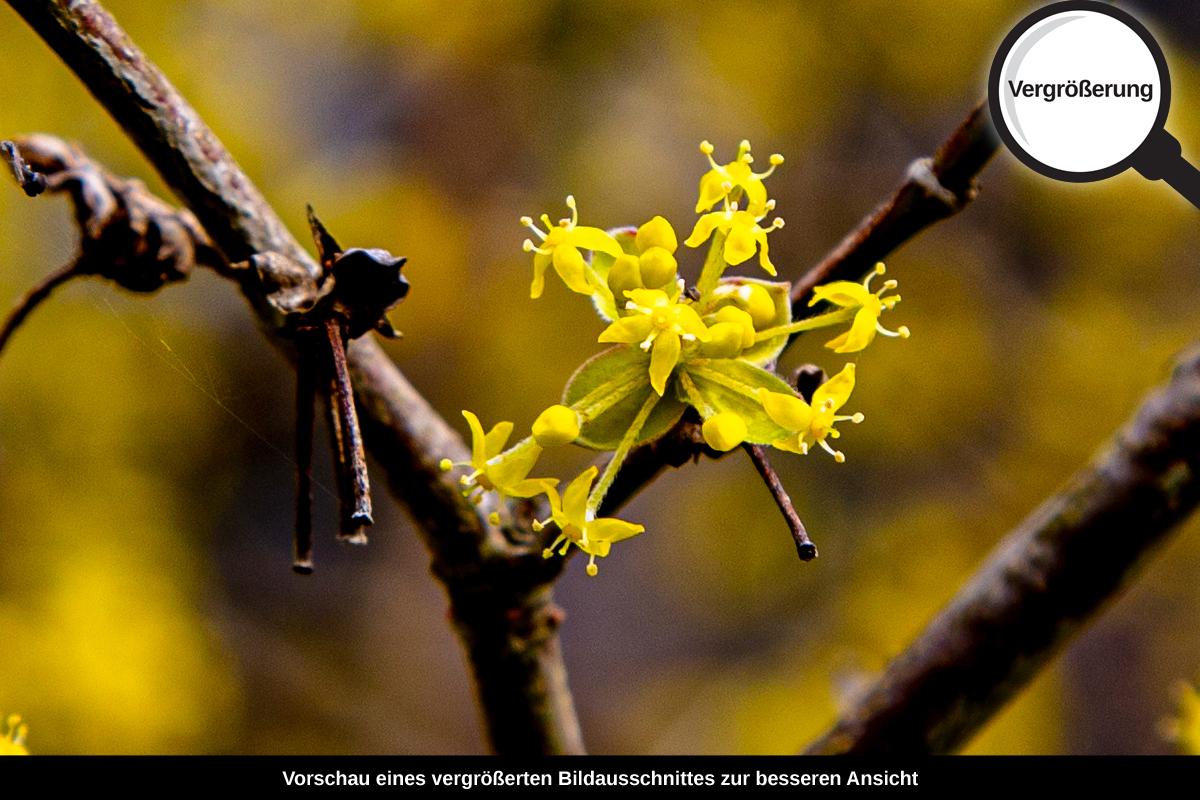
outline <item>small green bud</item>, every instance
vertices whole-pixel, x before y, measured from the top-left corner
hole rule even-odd
[[[571,443],[580,435],[580,421],[577,412],[563,405],[554,405],[542,412],[532,426],[533,437],[540,446],[547,447],[559,446]]]
[[[669,222],[661,216],[656,216],[640,227],[637,232],[635,242],[639,252],[644,253],[652,247],[661,247],[671,254],[675,252],[678,246],[678,241],[675,233]]]
[[[708,445],[716,450],[724,452],[731,450],[743,442],[748,432],[744,420],[734,412],[722,412],[711,417],[703,423],[702,430],[703,437]]]
[[[712,340],[700,344],[697,354],[699,357],[724,359],[736,357],[743,350],[744,332],[743,327],[737,322],[720,322],[708,328]]]
[[[674,256],[665,248],[658,246],[653,246],[644,251],[639,259],[640,273],[646,288],[658,289],[675,280],[677,268],[677,262]]]
[[[618,310],[623,310],[626,290],[645,288],[644,286],[638,257],[630,255],[622,255],[616,258],[608,274],[608,285],[617,301]]]

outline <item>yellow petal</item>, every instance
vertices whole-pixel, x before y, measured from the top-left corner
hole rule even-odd
[[[769,245],[767,236],[768,230],[760,230],[754,235],[760,245],[760,265],[766,272],[772,276],[778,275],[776,269],[769,259]]]
[[[611,549],[611,542],[607,541],[590,541],[585,545],[580,544],[581,550],[588,554],[599,557],[607,557]],[[595,564],[589,564],[588,569],[588,574],[592,576],[596,575]]]
[[[557,491],[554,487],[550,487],[546,492],[547,498],[551,507],[552,513],[552,518],[557,521],[566,517],[563,512],[561,499]],[[556,479],[553,484],[557,485],[558,481]]]
[[[534,277],[531,286],[531,298],[536,299],[540,297],[543,292],[545,283],[545,272],[552,263],[552,258],[549,254],[543,253],[535,253],[534,258]]]
[[[728,177],[727,179],[736,186],[740,186],[745,189],[747,183],[752,179],[752,172],[749,164],[741,160],[737,160],[724,166],[724,171]]]
[[[803,399],[787,394],[772,392],[765,389],[759,389],[758,395],[763,404],[764,409],[772,420],[785,429],[795,431],[807,430],[811,424],[814,414],[813,410]]]
[[[846,403],[855,385],[855,376],[856,372],[854,363],[847,363],[842,370],[815,390],[813,397],[813,405],[818,407],[831,398],[834,402],[832,410],[836,411]]]
[[[734,224],[729,230],[724,249],[724,259],[731,266],[739,264],[753,256],[756,250],[756,242],[755,237],[748,226]]]
[[[485,437],[480,420],[471,412],[463,409],[462,414],[467,421],[472,434],[472,466],[478,469],[483,469],[488,459],[486,454]]]
[[[707,241],[715,228],[726,222],[726,216],[724,212],[714,212],[702,216],[697,222],[691,234],[684,244],[690,247],[697,247]]]
[[[708,342],[711,338],[707,328],[693,307],[686,305],[677,305],[674,310],[675,314],[675,323],[681,327],[685,332],[694,336],[701,342]]]
[[[649,373],[652,386],[659,396],[663,396],[667,380],[678,362],[681,349],[680,336],[672,331],[664,331],[656,337],[653,348]]]
[[[557,479],[529,479],[521,481],[514,486],[506,493],[509,496],[517,498],[528,498],[535,497],[541,494],[549,494],[559,482]]]
[[[610,518],[602,518],[589,523],[587,527],[587,536],[593,546],[606,545],[627,539],[644,531],[644,526]],[[607,556],[607,547],[604,553],[596,552],[597,556]]]
[[[643,308],[649,309],[668,306],[670,301],[666,293],[657,289],[634,289],[626,292],[626,296],[636,305]]]
[[[571,524],[583,530],[586,525],[586,510],[587,500],[591,485],[598,473],[598,469],[593,465],[575,478],[563,494],[563,513]]]
[[[838,353],[851,353],[860,351],[867,347],[873,340],[877,334],[876,325],[879,316],[869,307],[864,307],[858,311],[850,329],[845,333],[825,345]]]
[[[604,343],[638,344],[644,341],[649,335],[653,327],[650,317],[639,313],[634,316],[624,317],[611,324],[607,329],[600,334],[598,341]]]
[[[508,454],[497,458],[487,469],[487,476],[501,494],[509,496],[523,496],[515,494],[515,489],[528,475],[535,465],[542,451],[539,445],[534,444],[527,447],[519,448]],[[540,489],[533,492],[534,494],[541,493]]]
[[[553,263],[556,271],[568,287],[574,292],[590,296],[594,291],[587,281],[586,272],[586,266],[581,255],[575,247],[568,245],[560,245],[553,250]]]
[[[764,185],[760,179],[751,177],[746,180],[738,183],[746,192],[747,204],[747,211],[752,215],[757,216],[763,214],[766,209],[767,197],[767,193]]]
[[[800,445],[801,436],[791,436],[787,438],[776,440],[772,443],[772,447],[782,450],[801,454],[805,454],[807,448],[802,448]]]
[[[838,281],[816,287],[813,292],[813,296],[810,300],[809,307],[823,300],[828,301],[842,307],[859,306],[865,305],[867,298],[872,295],[859,283],[847,281]]]
[[[711,209],[714,204],[725,197],[726,193],[723,185],[729,178],[716,170],[711,170],[701,178],[699,189],[699,199],[695,209],[696,214]]]
[[[564,240],[572,246],[586,250],[601,251],[616,257],[622,255],[624,251],[616,240],[606,232],[598,228],[581,226],[577,226],[568,231]]]
[[[486,460],[490,460],[500,454],[508,440],[513,430],[513,423],[505,421],[496,424],[485,438],[485,452]]]

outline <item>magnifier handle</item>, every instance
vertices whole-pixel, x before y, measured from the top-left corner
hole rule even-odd
[[[1164,180],[1196,207],[1200,210],[1200,171],[1182,157],[1180,143],[1162,128],[1157,128],[1135,154],[1132,164],[1137,171],[1149,180]]]

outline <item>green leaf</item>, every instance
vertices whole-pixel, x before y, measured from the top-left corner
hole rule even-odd
[[[728,277],[722,279],[714,294],[714,304],[704,312],[710,314],[727,305],[732,305],[743,310],[749,311],[748,305],[740,295],[745,294],[745,288],[754,285],[760,286],[766,290],[775,307],[775,314],[770,324],[755,326],[760,330],[786,325],[791,322],[791,305],[790,298],[791,284],[787,282],[775,282],[743,277]],[[788,337],[784,335],[756,343],[741,354],[740,358],[756,366],[766,366],[774,363],[786,345]]]
[[[693,395],[692,400],[704,418],[723,412],[736,412],[745,422],[748,430],[746,441],[757,444],[770,444],[789,435],[789,431],[776,424],[766,413],[756,394],[759,388],[795,396],[795,392],[781,379],[772,373],[739,359],[710,359],[687,362],[680,380],[683,389]]]
[[[575,443],[598,450],[615,450],[654,389],[649,384],[649,355],[636,346],[620,345],[603,352],[584,363],[573,375],[564,393],[563,404],[585,413],[587,407],[600,410],[590,418],[585,420]],[[669,387],[645,423],[635,443],[641,443],[656,438],[669,430],[680,418],[687,406],[677,398],[675,392]]]

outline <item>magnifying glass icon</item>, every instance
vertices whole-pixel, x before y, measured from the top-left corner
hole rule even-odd
[[[1047,177],[1067,182],[1090,182],[1112,177],[1132,167],[1149,180],[1164,180],[1200,209],[1200,172],[1182,157],[1180,143],[1164,129],[1170,103],[1171,83],[1163,51],[1145,27],[1129,13],[1095,0],[1070,0],[1049,5],[1025,17],[1004,40],[993,61],[989,79],[989,104],[997,131],[1012,153],[1030,168]]]

